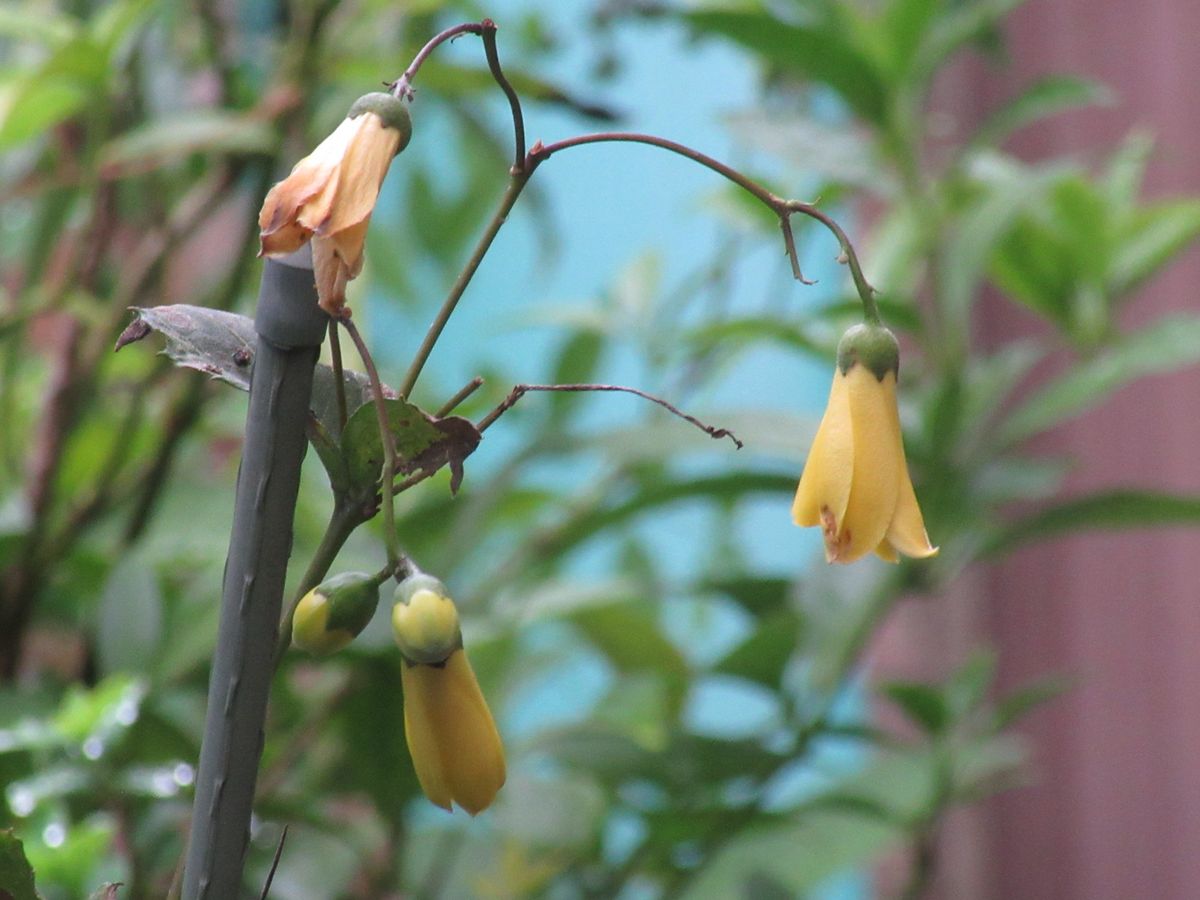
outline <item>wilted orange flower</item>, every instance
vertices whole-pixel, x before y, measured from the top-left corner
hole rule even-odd
[[[307,156],[296,164],[289,175],[270,190],[260,212],[261,256],[289,255],[311,239],[314,269],[320,306],[333,316],[342,315],[347,282],[359,274],[363,264],[363,249],[368,225],[391,160],[407,145],[412,129],[406,102],[389,94],[378,92],[365,95],[353,104],[346,119]]]
[[[822,527],[827,562],[852,562],[872,551],[889,562],[898,562],[899,554],[923,559],[938,553],[928,539],[905,459],[896,398],[898,351],[894,336],[882,326],[861,325],[849,330],[839,343],[838,358],[828,405],[815,437],[794,500],[792,512],[796,525]]]

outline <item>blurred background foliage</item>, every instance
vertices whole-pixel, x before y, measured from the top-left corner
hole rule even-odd
[[[865,684],[857,661],[895,602],[945,590],[971,564],[1075,529],[1196,522],[1200,500],[1138,490],[1139,472],[1100,495],[1060,497],[1070,460],[1031,455],[1026,443],[1129,381],[1200,359],[1200,316],[1179,314],[1130,332],[1116,323],[1132,293],[1200,233],[1200,201],[1142,201],[1139,183],[1153,143],[1137,133],[1088,166],[1070,158],[1024,164],[1000,149],[1011,132],[1075,105],[1106,102],[1105,89],[1065,74],[1016,88],[1005,106],[949,130],[930,112],[930,86],[963,50],[1003,63],[1002,19],[1020,0],[798,0],[722,6],[616,2],[579,5],[589,43],[563,47],[536,7],[501,23],[500,52],[532,118],[556,108],[581,132],[622,113],[589,94],[624,66],[620,34],[648,24],[741,53],[759,75],[756,102],[725,122],[757,174],[787,197],[806,191],[865,219],[850,231],[904,348],[902,414],[910,465],[939,557],[929,563],[825,568],[813,540],[786,570],[761,561],[762,523],[787,531],[786,509],[816,420],[798,415],[782,385],[771,403],[720,391],[733,364],[769,352],[816,360],[824,373],[857,307],[843,285],[814,306],[737,303],[745,253],[780,251],[775,220],[733,190],[708,191],[697,205],[722,238],[683,278],[659,278],[652,259],[611,261],[613,282],[599,303],[552,312],[554,339],[519,372],[454,334],[456,365],[489,380],[464,410],[477,418],[519,381],[609,380],[612,359],[636,357],[638,386],[659,391],[748,442],[739,454],[651,408],[611,421],[585,396],[528,397],[488,435],[455,499],[443,473],[402,497],[398,522],[405,549],[450,584],[465,611],[472,658],[507,741],[511,776],[494,809],[472,821],[435,810],[421,798],[403,742],[398,656],[381,621],[330,662],[290,655],[274,686],[247,886],[262,886],[284,824],[291,826],[271,897],[725,897],[860,896],[870,889],[852,874],[901,853],[906,896],[920,896],[935,866],[938,828],[947,813],[1025,777],[1026,750],[1008,726],[1061,686],[1052,680],[997,698],[993,656],[983,647],[936,683]],[[493,12],[475,3],[17,0],[0,9],[0,784],[0,882],[19,899],[29,894],[26,856],[44,898],[77,898],[116,881],[123,899],[165,896],[185,842],[245,397],[140,347],[110,352],[133,307],[180,302],[251,312],[257,279],[255,211],[268,186],[342,117],[353,98],[396,74],[437,28]],[[491,211],[505,179],[509,139],[502,101],[475,46],[434,57],[418,78],[416,151],[426,108],[445,112],[424,153],[409,151],[394,168],[369,248],[361,314],[380,343],[400,317],[427,318]],[[314,456],[308,463],[296,527],[295,576],[312,554],[329,510],[329,486]],[[1039,337],[993,346],[979,334],[974,317],[983,298],[1024,306],[1046,324]],[[552,267],[557,230],[536,178],[522,206]],[[371,523],[344,550],[336,570],[378,568],[382,554]],[[591,59],[587,82],[566,86],[538,73],[555,53]],[[902,713],[902,727],[883,730],[871,714],[872,696]],[[417,400],[435,409],[459,384],[419,387]],[[747,507],[766,497],[778,515],[746,519]],[[486,305],[486,269],[473,301]],[[681,566],[671,544],[693,549]]]

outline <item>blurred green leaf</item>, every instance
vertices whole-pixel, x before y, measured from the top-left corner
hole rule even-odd
[[[714,668],[714,672],[748,679],[769,687],[779,687],[784,671],[795,650],[799,636],[800,620],[792,611],[780,611],[761,620],[754,632],[722,658]]]
[[[1156,204],[1133,212],[1131,221],[1118,240],[1109,264],[1110,278],[1110,290],[1116,295],[1127,294],[1158,271],[1165,263],[1190,244],[1200,233],[1200,200],[1180,200]]]
[[[892,681],[880,685],[879,692],[897,705],[912,722],[924,731],[935,736],[943,732],[951,720],[951,712],[939,686],[913,682]]]
[[[730,597],[749,612],[760,617],[770,616],[787,605],[789,597],[794,587],[792,579],[745,576],[732,576],[705,581],[696,586],[699,592],[713,591]]]
[[[1196,526],[1200,521],[1200,498],[1151,491],[1115,490],[1091,494],[1052,504],[1036,513],[1019,518],[999,528],[987,543],[985,554],[993,556],[1005,554],[1026,543],[1051,539],[1078,531],[1127,529],[1177,525]]]
[[[68,691],[54,720],[55,727],[68,741],[81,742],[90,736],[107,740],[135,723],[140,707],[148,686],[141,680],[127,674],[114,674],[105,678],[90,689],[77,686]]]
[[[72,116],[82,109],[87,100],[87,93],[71,79],[63,77],[39,78],[22,87],[0,120],[0,151],[10,149],[27,141]]]
[[[0,833],[0,886],[6,893],[9,900],[39,900],[34,883],[34,873],[26,857],[22,842],[10,829],[2,829]]]
[[[972,653],[969,657],[951,676],[945,684],[943,694],[948,708],[955,719],[961,719],[978,708],[985,700],[988,692],[994,681],[996,673],[997,659],[995,652],[987,649],[980,649]]]
[[[6,4],[0,7],[0,35],[25,40],[36,40],[45,45],[61,44],[69,40],[79,32],[79,22],[72,17],[43,6]]]
[[[1017,689],[1000,700],[996,705],[994,726],[996,731],[1003,731],[1039,707],[1059,697],[1073,686],[1072,679],[1059,676],[1049,676]]]
[[[966,0],[946,8],[944,12],[930,27],[922,44],[918,57],[922,74],[930,74],[954,53],[968,43],[977,42],[993,35],[997,27],[1006,16],[1026,0]]]
[[[998,145],[1012,133],[1037,121],[1076,107],[1111,103],[1114,98],[1112,92],[1104,86],[1089,80],[1072,76],[1050,75],[1036,81],[988,117],[979,127],[971,139],[971,146],[982,147]]]
[[[663,634],[657,620],[655,606],[641,597],[617,602],[584,605],[577,608],[565,618],[571,622],[622,672],[652,671],[682,678],[687,674],[687,664],[678,650]]]
[[[874,818],[834,811],[807,813],[798,823],[762,828],[746,828],[739,832],[706,862],[681,895],[688,900],[740,897],[750,878],[765,876],[777,881],[795,894],[803,894],[839,872],[864,866],[901,838],[901,831]]]
[[[585,383],[593,381],[601,358],[606,348],[606,342],[603,335],[592,330],[582,329],[571,334],[561,347],[553,367],[553,384]],[[568,392],[550,393],[546,401],[550,410],[551,421],[560,425],[566,422],[570,410],[578,406],[579,397]]]
[[[1047,178],[1039,173],[1020,171],[1004,171],[985,182],[984,191],[961,216],[957,226],[949,237],[944,251],[940,256],[945,295],[949,298],[956,325],[964,334],[979,285],[992,258],[999,239],[1010,231],[1018,217],[1043,196],[1047,188]],[[1041,307],[1048,302],[1039,295],[1035,298]]]
[[[999,427],[999,441],[1010,447],[1083,412],[1099,403],[1120,386],[1143,376],[1175,370],[1200,361],[1200,315],[1176,314],[1163,317],[1141,330],[1119,337],[1092,358],[1083,361],[1037,392],[1013,412]]]
[[[269,123],[243,113],[220,110],[197,110],[187,113],[154,120],[122,134],[108,143],[101,152],[101,165],[110,168],[158,166],[164,163],[183,164],[191,153],[262,154],[271,148],[277,139]]]
[[[759,60],[790,74],[796,75],[828,85],[861,117],[875,124],[883,123],[887,105],[887,87],[870,59],[847,41],[847,35],[832,23],[803,25],[786,22],[764,10],[744,9],[702,10],[682,14],[684,19],[698,32],[726,38],[753,52]]]

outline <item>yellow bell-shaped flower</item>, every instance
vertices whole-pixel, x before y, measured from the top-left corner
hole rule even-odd
[[[490,806],[506,778],[505,758],[499,733],[463,648],[457,612],[442,583],[426,575],[415,575],[403,581],[396,591],[397,603],[393,610],[393,631],[404,658],[402,674],[406,739],[420,786],[431,802],[449,811],[455,802],[473,816]]]
[[[921,559],[938,553],[929,542],[906,463],[897,407],[898,346],[891,332],[879,325],[860,325],[849,330],[839,343],[837,364],[827,408],[814,440],[793,502],[792,515],[796,525],[822,527],[827,561],[849,563],[873,551],[888,562],[898,562],[899,554]]]

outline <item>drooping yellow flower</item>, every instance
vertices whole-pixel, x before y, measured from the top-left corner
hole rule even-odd
[[[393,610],[393,630],[404,659],[402,674],[406,739],[419,783],[431,802],[449,811],[455,802],[473,816],[489,806],[506,780],[506,765],[500,736],[464,650],[456,608],[439,581],[423,574],[408,578],[396,589],[397,603]]]
[[[798,526],[821,526],[824,538],[826,558],[828,562],[852,562],[872,551],[889,562],[898,562],[899,554],[921,559],[938,553],[928,539],[905,459],[897,406],[898,349],[894,336],[880,325],[860,325],[849,330],[839,343],[837,364],[827,408],[814,440],[793,503],[792,518]]]
[[[314,270],[321,307],[332,315],[340,315],[344,307],[346,284],[361,272],[367,227],[392,158],[406,146],[412,133],[407,103],[389,94],[378,92],[360,97],[351,108],[346,119],[268,193],[260,212],[261,256],[281,256],[297,251],[306,241],[312,240]]]

